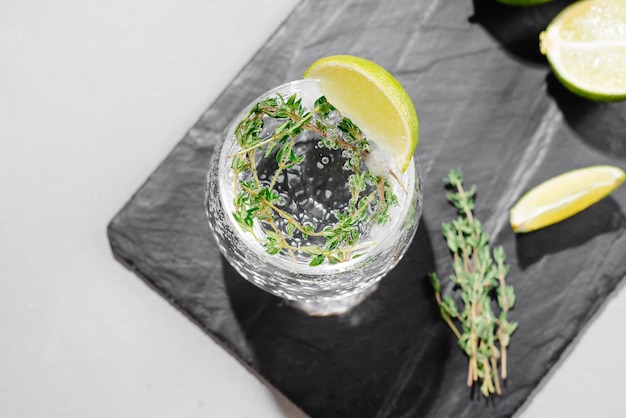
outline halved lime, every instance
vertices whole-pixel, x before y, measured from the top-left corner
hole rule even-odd
[[[313,63],[304,74],[304,78],[319,80],[320,90],[339,111],[348,115],[363,131],[368,138],[395,157],[399,169],[404,172],[409,165],[418,141],[418,118],[412,101],[408,94],[398,81],[381,66],[363,58],[347,55],[337,55],[323,58]]]
[[[584,0],[573,3],[560,12],[540,35],[540,50],[547,58],[557,78],[569,89],[575,93],[592,100],[601,101],[616,101],[626,99],[626,0]]]
[[[607,196],[623,183],[626,176],[623,170],[614,166],[600,165],[573,170],[554,177],[538,185],[522,196],[510,211],[510,224],[515,232],[530,232],[561,221],[583,210]]]

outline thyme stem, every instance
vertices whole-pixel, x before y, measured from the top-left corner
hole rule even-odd
[[[268,206],[282,217],[292,224],[301,232],[311,236],[326,236],[323,232],[318,233],[318,232],[308,230],[300,223],[296,220],[288,213],[277,207],[273,204],[262,197],[258,196],[258,193],[251,189],[245,186],[241,186],[244,190],[252,195],[257,196],[262,203]]]
[[[281,133],[277,133],[266,139],[248,147],[240,150],[228,156],[229,159],[236,156],[245,154],[249,152],[263,147],[270,143],[275,142],[279,137],[283,135],[282,131]],[[289,133],[292,134],[299,128],[301,128],[304,123],[310,119],[314,113],[312,112],[303,118],[298,124],[294,126],[290,129]]]

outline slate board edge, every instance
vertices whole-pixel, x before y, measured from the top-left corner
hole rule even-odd
[[[235,348],[231,346],[226,338],[222,338],[215,332],[211,331],[206,327],[192,313],[185,310],[164,290],[151,281],[142,273],[141,269],[128,258],[120,248],[124,248],[123,242],[131,242],[122,238],[123,235],[114,227],[119,214],[109,225],[107,229],[107,235],[110,242],[113,255],[116,261],[133,273],[152,290],[158,295],[164,299],[180,313],[197,326],[224,350],[228,353],[263,384],[272,390],[272,394],[278,399],[282,397],[291,403],[291,407],[296,409],[303,415],[308,416],[298,405],[295,401],[277,388],[259,371],[255,369],[241,356],[237,354]],[[281,408],[280,401],[277,406]]]
[[[610,300],[615,298],[620,291],[626,286],[625,281],[626,275],[619,278],[614,285],[607,289],[606,293],[600,297],[592,304],[584,317],[582,317],[578,331],[569,339],[564,342],[561,349],[553,355],[553,361],[547,366],[545,375],[540,379],[524,401],[518,406],[512,417],[518,417],[523,414],[534,400],[535,396],[545,387],[553,376],[567,360],[587,333],[589,329],[607,307]]]
[[[305,0],[299,0],[297,4],[264,42],[262,47],[258,49],[233,77],[209,106],[204,110],[179,141],[174,145],[170,151],[152,171],[139,187],[135,191],[114,216],[107,226],[107,236],[114,258],[126,268],[137,276],[153,290],[166,300],[185,316],[191,320],[235,357],[251,371],[266,383],[270,383],[239,356],[235,352],[229,345],[226,340],[220,340],[196,318],[176,303],[173,297],[150,281],[137,265],[132,262],[130,256],[124,255],[120,248],[125,248],[124,242],[134,246],[131,240],[122,238],[124,234],[115,226],[123,223],[124,214],[132,205],[137,196],[151,181],[154,176],[167,162],[181,144],[190,137],[190,133],[204,118],[207,113],[219,102],[231,86],[263,50],[264,46],[268,44],[298,10],[305,4]]]
[[[299,0],[297,4],[264,42],[262,46],[257,50],[225,86],[212,103],[208,105],[187,131],[181,140],[177,141],[170,151],[152,171],[149,175],[124,204],[112,219],[107,226],[107,236],[114,259],[139,278],[151,289],[164,299],[179,312],[191,321],[213,340],[224,349],[262,383],[273,390],[275,396],[281,396],[289,400],[293,407],[298,409],[302,414],[306,415],[296,403],[286,395],[271,384],[267,378],[244,359],[236,353],[235,348],[231,346],[226,338],[221,338],[217,333],[213,332],[203,325],[201,321],[192,314],[181,307],[171,295],[151,281],[147,277],[142,271],[120,248],[125,248],[123,242],[133,245],[131,241],[123,238],[123,234],[115,226],[123,223],[123,215],[132,204],[136,197],[147,184],[149,184],[154,175],[168,160],[178,147],[189,135],[192,129],[202,121],[208,111],[219,102],[231,86],[263,50],[263,46],[268,44],[284,26],[295,13],[305,4],[305,0]]]

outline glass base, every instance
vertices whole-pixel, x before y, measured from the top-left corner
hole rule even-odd
[[[290,306],[311,316],[327,316],[343,314],[362,302],[378,288],[378,282],[376,284],[362,291],[337,298],[332,298],[315,301],[289,300],[286,301],[287,305]]]

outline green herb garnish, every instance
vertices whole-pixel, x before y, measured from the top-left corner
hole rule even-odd
[[[316,101],[312,110],[308,111],[294,93],[288,99],[280,95],[266,98],[255,104],[237,126],[235,134],[240,150],[230,156],[234,179],[234,218],[241,228],[259,240],[269,254],[287,253],[296,263],[296,253],[305,256],[312,267],[327,262],[331,264],[347,261],[357,256],[363,246],[357,245],[363,228],[371,224],[385,224],[389,218],[389,208],[399,202],[387,177],[372,174],[365,165],[365,161],[371,150],[371,146],[359,128],[349,119],[342,115],[322,96]],[[289,170],[302,163],[306,156],[298,154],[296,149],[297,137],[309,131],[319,138],[319,147],[329,150],[341,150],[345,160],[344,169],[349,171],[348,184],[350,198],[345,208],[333,210],[332,214],[336,221],[332,227],[317,228],[313,225],[301,223],[281,205],[282,198],[276,188],[280,178]],[[264,158],[273,158],[278,166],[269,178],[261,178],[257,169],[259,161]],[[254,226],[258,221],[265,231],[263,238],[256,235]],[[269,134],[263,130],[269,126],[273,127]],[[302,243],[311,237],[313,243]]]
[[[480,389],[485,398],[494,393],[501,395],[500,376],[503,381],[507,378],[507,350],[511,336],[517,328],[517,322],[508,322],[508,313],[515,303],[515,296],[513,287],[506,285],[505,280],[510,268],[505,262],[505,253],[502,246],[495,247],[492,254],[489,248],[489,238],[473,213],[474,206],[475,186],[466,191],[463,187],[463,179],[460,170],[451,170],[444,181],[455,190],[447,194],[447,198],[458,210],[460,216],[451,222],[442,224],[442,233],[453,256],[453,274],[449,277],[453,285],[452,292],[457,291],[456,298],[450,294],[442,297],[440,281],[436,273],[431,273],[430,277],[442,317],[457,337],[459,345],[469,358],[467,385],[471,387],[476,382],[481,381]],[[494,295],[500,312],[497,317],[494,312]],[[463,310],[458,307],[457,302],[463,303]]]

